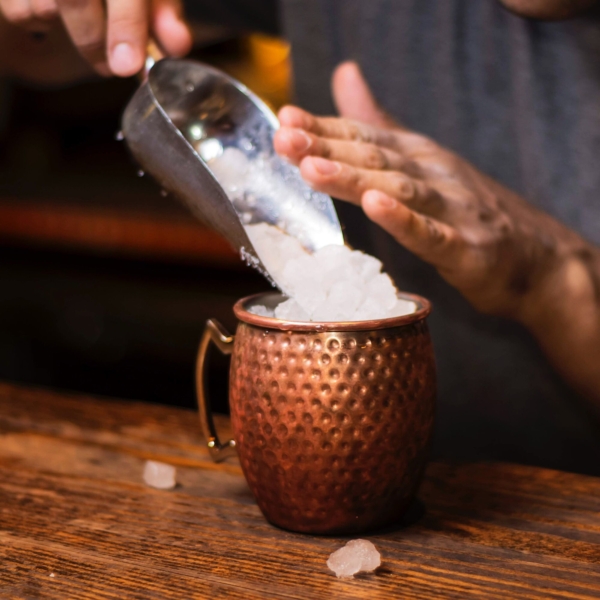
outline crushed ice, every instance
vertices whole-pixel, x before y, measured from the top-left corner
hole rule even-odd
[[[260,260],[266,268],[268,278],[276,283],[289,298],[272,310],[265,307],[255,307],[251,310],[263,316],[270,316],[289,321],[361,321],[395,317],[413,313],[416,309],[415,303],[398,298],[398,292],[389,276],[381,272],[382,264],[375,258],[359,251],[354,251],[339,243],[339,231],[333,235],[331,223],[318,207],[317,196],[302,182],[299,188],[296,179],[302,181],[298,169],[289,165],[282,167],[280,158],[267,151],[258,151],[254,146],[267,147],[257,132],[257,140],[243,139],[239,142],[242,149],[231,147],[223,148],[218,140],[209,138],[202,141],[199,151],[233,204]],[[249,264],[259,267],[259,261],[242,247],[241,256]],[[311,254],[305,249],[323,246]],[[271,132],[261,132],[269,137]]]
[[[412,313],[416,310],[416,303],[398,298],[397,291],[390,277],[381,271],[382,263],[375,258],[360,251],[354,251],[343,245],[326,246],[311,254],[306,251],[297,239],[284,233],[276,227],[263,223],[246,226],[246,230],[255,249],[269,272],[280,285],[289,298],[271,310],[263,306],[254,306],[250,310],[256,314],[292,321],[358,321],[396,317]]]
[[[346,545],[331,554],[327,562],[328,568],[334,572],[338,578],[352,578],[357,572],[369,572],[373,571],[381,565],[381,556],[372,542],[361,539],[349,541]]]
[[[271,135],[270,130],[256,133],[257,139],[242,138],[239,142],[241,148],[229,147],[217,151],[213,151],[213,142],[220,143],[216,140],[208,139],[203,141],[199,149],[201,155],[209,165],[210,169],[233,204],[244,225],[263,222],[276,223],[280,228],[299,240],[303,245],[313,247],[314,239],[334,242],[339,240],[339,232],[323,212],[323,197],[327,197],[310,189],[301,178],[298,168],[286,163],[277,155],[267,149],[270,142],[261,139],[261,135],[270,139]],[[208,151],[204,149],[204,144],[210,144]]]
[[[146,484],[157,489],[173,489],[176,484],[176,470],[173,466],[160,462],[147,460],[144,467],[143,478]]]

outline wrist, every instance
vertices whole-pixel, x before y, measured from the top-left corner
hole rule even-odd
[[[558,373],[584,397],[591,401],[591,405],[600,417],[600,321],[600,251],[593,249],[577,252],[564,260],[560,267],[549,276],[530,299],[520,316],[522,322],[530,331]]]
[[[591,312],[598,311],[600,298],[600,251],[590,246],[571,250],[556,258],[555,262],[540,275],[531,289],[524,297],[516,316],[517,320],[530,329],[543,330],[552,322],[564,320],[570,322]]]

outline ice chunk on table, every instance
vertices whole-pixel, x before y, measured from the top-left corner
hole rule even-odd
[[[362,539],[350,540],[345,546],[332,553],[327,562],[328,568],[334,572],[338,578],[352,578],[357,572],[371,572],[380,566],[381,562],[381,556],[372,542]]]
[[[176,470],[173,466],[160,462],[147,460],[144,467],[143,478],[146,484],[157,489],[173,489],[176,484]]]

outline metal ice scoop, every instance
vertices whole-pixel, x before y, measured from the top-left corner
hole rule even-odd
[[[265,104],[242,84],[216,69],[194,61],[166,59],[155,64],[150,70],[147,78],[128,104],[123,117],[122,128],[125,139],[132,153],[143,169],[154,177],[164,188],[183,200],[196,215],[226,238],[246,261],[272,280],[248,237],[244,225],[264,222],[275,225],[295,237],[310,251],[332,244],[344,244],[343,236],[333,204],[329,196],[312,191],[302,179],[297,169],[280,158],[273,149],[273,134],[279,126],[276,116]]]

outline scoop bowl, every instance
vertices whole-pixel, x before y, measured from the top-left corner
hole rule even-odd
[[[327,245],[345,243],[331,197],[311,190],[303,180],[297,168],[289,164],[276,154],[273,147],[273,134],[279,126],[277,118],[268,106],[242,84],[219,70],[196,61],[164,59],[153,65],[146,80],[131,99],[123,115],[122,128],[124,138],[133,155],[144,171],[152,175],[162,187],[183,201],[196,216],[227,239],[245,261],[273,281],[247,235],[243,225],[265,222],[276,226],[298,239],[311,252]],[[248,190],[235,193],[225,191],[222,169],[218,176],[209,165],[230,149],[242,154],[248,166],[265,180],[273,183],[277,194],[260,195]],[[226,179],[235,178],[236,174],[229,172]]]

